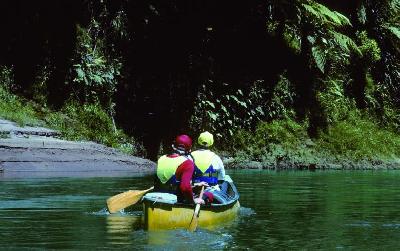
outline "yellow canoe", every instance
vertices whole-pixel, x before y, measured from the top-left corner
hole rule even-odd
[[[150,230],[186,229],[188,228],[193,216],[195,206],[186,204],[179,203],[166,199],[162,199],[162,193],[150,193],[143,198],[143,217],[145,229]],[[222,191],[212,191],[214,195],[214,203],[210,205],[202,205],[201,208],[198,220],[198,227],[209,229],[228,222],[234,220],[238,214],[240,208],[239,197],[237,190],[232,181],[228,175],[228,181],[224,181],[220,186]]]

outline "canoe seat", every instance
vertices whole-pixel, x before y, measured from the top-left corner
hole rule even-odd
[[[227,204],[232,202],[233,201],[238,199],[239,195],[236,188],[233,183],[226,181],[224,181],[224,182],[220,184],[220,190],[213,189],[208,191],[210,192],[214,195],[214,199],[213,204]]]

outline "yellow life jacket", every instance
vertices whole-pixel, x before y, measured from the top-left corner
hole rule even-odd
[[[195,166],[203,173],[205,173],[210,166],[211,166],[212,160],[215,155],[216,154],[209,150],[197,150],[191,153],[192,157],[193,155]]]
[[[165,184],[174,176],[177,169],[183,162],[187,160],[187,158],[183,156],[175,157],[167,157],[167,155],[162,155],[164,156],[160,157],[157,163],[157,176],[163,185],[164,184]]]

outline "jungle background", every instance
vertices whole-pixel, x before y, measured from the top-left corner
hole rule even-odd
[[[232,167],[255,162],[257,168],[397,168],[400,162],[400,0],[316,0],[187,1],[81,0],[36,1],[6,0],[0,2],[0,117],[16,121],[22,125],[43,125],[60,130],[65,138],[75,140],[91,140],[117,148],[131,154],[155,160],[159,154],[166,153],[175,135],[185,132],[195,139],[204,129],[214,133],[216,151],[232,160]]]

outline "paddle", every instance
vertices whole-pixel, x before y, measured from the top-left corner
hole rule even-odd
[[[118,194],[107,199],[107,207],[109,212],[112,213],[118,212],[120,210],[132,205],[136,203],[142,198],[144,194],[153,189],[154,189],[154,186],[146,190],[129,190],[125,192]]]
[[[201,204],[196,204],[196,205],[192,219],[188,229],[193,232],[194,231],[196,230],[198,224],[198,220],[200,209]],[[202,198],[204,190],[204,186],[203,185],[200,193],[199,198]]]

